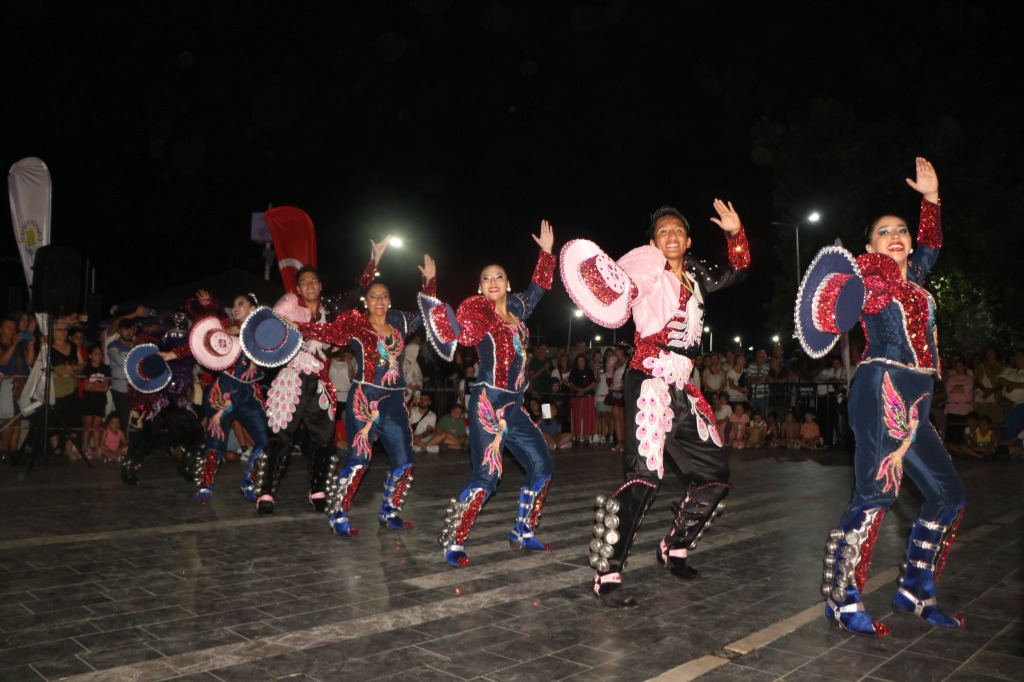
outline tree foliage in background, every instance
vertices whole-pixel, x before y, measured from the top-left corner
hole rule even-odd
[[[904,216],[916,234],[920,198],[903,180],[914,172],[913,158],[920,155],[930,159],[938,170],[943,208],[944,245],[938,262],[925,284],[937,299],[941,348],[967,352],[993,342],[1005,349],[1024,341],[1019,291],[1024,287],[1020,261],[1024,248],[1023,232],[1013,221],[1024,210],[1020,178],[1000,172],[1022,142],[1013,132],[1008,110],[980,110],[969,129],[949,115],[911,124],[886,119],[868,123],[859,119],[847,105],[818,99],[783,122],[763,118],[753,126],[753,163],[771,168],[774,181],[773,202],[785,222],[798,223],[815,209],[823,215],[820,223],[800,222],[800,265],[804,271],[816,252],[837,238],[856,255],[864,251],[864,232],[869,223],[886,212]],[[776,249],[779,265],[768,310],[769,324],[793,331],[793,305],[797,288],[793,229],[781,227]],[[1005,145],[996,150],[984,147],[998,139]]]

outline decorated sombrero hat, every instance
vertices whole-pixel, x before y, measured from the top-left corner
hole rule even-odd
[[[570,297],[593,322],[606,327],[616,328],[622,325],[629,316],[632,282],[623,269],[619,266],[592,241],[580,239],[567,242],[561,250],[561,274],[563,283]]]
[[[860,271],[855,258],[849,251],[837,246],[829,246],[820,250],[807,270],[798,291],[795,312],[795,335],[809,356],[815,358],[823,357],[835,344],[841,334],[849,330],[857,323],[864,304],[865,290]]]
[[[191,351],[197,362],[212,371],[221,371],[233,366],[241,353],[241,348],[238,338],[231,335],[225,330],[220,320],[215,316],[207,316],[197,321],[193,326],[189,336],[189,344]]]
[[[300,332],[286,322],[269,307],[263,306],[251,312],[242,325],[239,336],[243,352],[256,364],[266,367],[278,367],[287,363],[301,350],[302,340]]]
[[[165,388],[173,377],[167,362],[159,354],[159,348],[154,344],[141,344],[131,349],[125,358],[124,366],[127,381],[133,388],[141,393],[155,393]]]

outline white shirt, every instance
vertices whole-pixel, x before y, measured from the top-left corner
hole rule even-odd
[[[428,428],[432,429],[436,428],[436,414],[428,408],[427,414],[423,415],[419,406],[415,406],[410,409],[410,423],[414,429],[414,435],[423,435]]]

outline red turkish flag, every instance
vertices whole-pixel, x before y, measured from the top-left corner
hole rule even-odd
[[[288,206],[283,206],[270,209],[263,213],[272,236],[275,250],[285,290],[291,293],[298,293],[295,281],[295,276],[298,269],[305,265],[316,266],[316,238],[313,224],[309,216],[299,208]]]

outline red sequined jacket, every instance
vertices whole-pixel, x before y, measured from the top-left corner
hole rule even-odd
[[[476,383],[516,392],[524,391],[527,383],[526,370],[526,350],[529,344],[529,333],[524,323],[544,294],[551,287],[556,260],[552,254],[540,251],[530,286],[523,292],[511,294],[507,297],[507,309],[517,320],[511,324],[496,314],[493,304],[483,295],[470,296],[460,304],[457,313],[437,299],[420,293],[419,300],[429,341],[442,357],[451,360],[456,345],[475,346],[479,357],[479,370]]]
[[[341,314],[329,324],[319,323],[300,324],[299,328],[304,336],[321,342],[340,346],[349,345],[354,350],[357,370],[354,381],[389,389],[404,388],[406,384],[403,369],[404,340],[420,326],[422,320],[419,314],[388,309],[385,320],[398,333],[387,335],[378,333],[371,324],[366,310],[351,309]],[[422,293],[431,296],[436,294],[436,278],[422,282]],[[372,270],[372,260],[360,281],[360,285],[367,286],[366,274]],[[368,281],[372,284],[372,275]]]
[[[861,362],[886,362],[929,373],[938,373],[935,304],[931,294],[921,286],[937,259],[942,243],[940,205],[922,199],[919,228],[914,252],[910,254],[907,271],[907,280],[903,279],[896,261],[886,254],[870,253],[859,255],[857,259],[867,294],[861,317],[861,324],[867,340]]]

